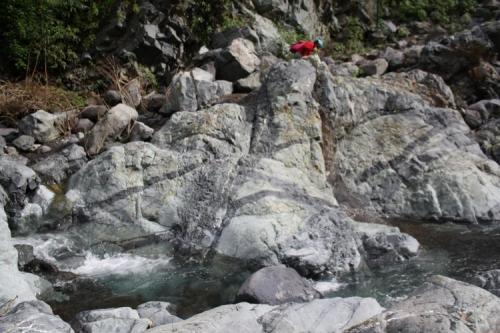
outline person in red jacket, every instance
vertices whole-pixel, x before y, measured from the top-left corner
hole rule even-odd
[[[321,38],[316,38],[314,41],[306,40],[307,41],[301,40],[295,43],[290,46],[290,52],[298,54],[300,54],[301,57],[305,57],[309,56],[314,52],[315,48],[323,48],[324,46],[323,42]]]

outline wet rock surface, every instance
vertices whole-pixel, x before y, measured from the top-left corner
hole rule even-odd
[[[237,297],[238,301],[243,302],[274,305],[291,302],[306,302],[318,297],[319,295],[308,281],[304,279],[293,269],[282,266],[270,266],[262,269],[251,275],[239,289]]]

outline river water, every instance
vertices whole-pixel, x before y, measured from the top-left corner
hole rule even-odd
[[[146,301],[167,301],[176,305],[178,315],[185,318],[216,306],[234,302],[234,297],[239,287],[251,273],[236,262],[220,259],[209,265],[201,265],[186,259],[180,261],[172,258],[172,249],[162,242],[130,250],[125,253],[100,254],[95,249],[91,252],[81,252],[73,257],[67,256],[62,260],[53,253],[60,253],[63,246],[70,253],[72,246],[77,247],[76,241],[67,235],[47,234],[16,241],[33,245],[37,255],[56,264],[62,269],[98,282],[99,289],[84,283],[73,295],[65,296],[57,293],[47,300],[56,313],[66,320],[70,320],[80,311],[92,309],[125,306],[134,307]],[[404,263],[369,269],[365,269],[338,277],[340,288],[327,296],[334,297],[346,297],[351,296],[374,297],[383,305],[387,305],[404,297],[425,281],[430,275],[439,274],[466,281],[476,272],[480,271],[500,268],[500,226],[471,226],[452,224],[428,224],[405,222],[391,222],[403,231],[415,237],[422,245],[419,256]]]

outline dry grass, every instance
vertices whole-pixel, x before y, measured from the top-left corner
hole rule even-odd
[[[74,92],[67,91],[53,85],[42,84],[34,80],[28,79],[20,82],[10,82],[6,81],[0,82],[0,122],[8,126],[16,126],[17,122],[26,115],[38,110],[42,109],[48,112],[63,112],[80,108],[84,106],[86,100],[81,96]]]
[[[97,65],[97,70],[105,79],[108,83],[108,87],[119,92],[123,99],[124,103],[134,107],[133,103],[133,99],[130,94],[128,87],[137,77],[130,77],[127,72],[120,63],[119,60],[112,56],[106,58],[101,62]]]

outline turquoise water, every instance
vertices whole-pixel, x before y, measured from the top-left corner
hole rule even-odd
[[[96,280],[101,286],[95,290],[79,290],[77,294],[62,302],[53,300],[49,302],[56,313],[69,320],[80,311],[98,308],[125,306],[134,306],[150,300],[167,301],[176,305],[178,315],[185,318],[216,306],[233,302],[238,288],[252,272],[242,269],[240,263],[219,259],[208,265],[201,265],[188,260],[182,261],[159,255],[166,252],[162,243],[129,251],[125,254],[103,257],[90,256],[85,259],[84,264],[72,271]],[[439,274],[466,281],[477,271],[500,268],[500,227],[469,226],[452,224],[428,224],[400,222],[393,224],[418,239],[422,246],[419,256],[404,263],[386,266],[375,269],[366,269],[339,277],[338,281],[342,283],[342,288],[328,296],[335,297],[345,297],[352,296],[375,297],[382,305],[386,305],[407,295],[424,282],[430,275]]]

